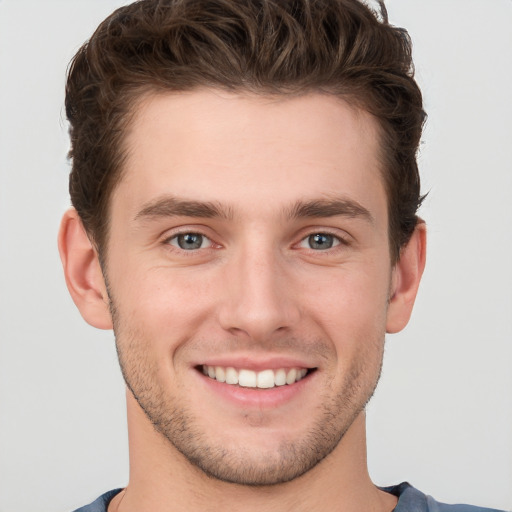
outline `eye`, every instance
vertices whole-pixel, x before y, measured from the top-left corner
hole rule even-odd
[[[326,250],[336,246],[340,244],[340,240],[336,236],[326,233],[314,233],[303,239],[300,243],[300,247],[316,250]]]
[[[175,247],[177,247],[183,250],[190,251],[207,248],[212,246],[211,240],[205,236],[199,233],[191,233],[181,233],[174,236],[168,239],[167,243]]]

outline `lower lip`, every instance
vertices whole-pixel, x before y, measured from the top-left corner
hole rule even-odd
[[[244,387],[223,383],[197,372],[199,377],[210,390],[219,395],[226,400],[230,401],[241,407],[254,408],[272,408],[283,405],[297,397],[311,382],[316,372],[307,375],[301,380],[290,385],[277,386],[265,389]]]

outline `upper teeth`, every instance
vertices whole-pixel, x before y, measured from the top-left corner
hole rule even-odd
[[[271,388],[275,386],[282,386],[286,384],[292,384],[300,380],[308,373],[306,368],[277,369],[277,370],[268,369],[257,372],[247,369],[236,369],[232,367],[227,367],[203,365],[202,369],[204,374],[220,382],[235,385],[237,384],[243,387],[262,388]]]

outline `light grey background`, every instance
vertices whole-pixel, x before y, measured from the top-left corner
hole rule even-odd
[[[423,88],[429,118],[420,157],[425,192],[431,190],[422,212],[429,225],[429,255],[427,269],[411,324],[401,335],[389,336],[382,382],[369,410],[369,466],[375,482],[384,485],[406,480],[444,502],[463,502],[512,509],[512,100],[512,2],[508,0],[388,0],[391,22],[408,28],[414,40],[418,79]],[[45,512],[70,510],[127,481],[128,465],[123,383],[117,366],[112,333],[94,330],[83,322],[67,294],[55,243],[60,216],[67,206],[67,129],[63,111],[63,87],[67,62],[100,21],[122,0],[0,0],[0,512]]]

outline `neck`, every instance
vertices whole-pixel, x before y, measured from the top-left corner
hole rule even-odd
[[[370,511],[379,512],[389,512],[396,506],[396,498],[377,489],[371,481],[367,471],[366,452],[365,417],[363,412],[355,420],[333,452],[316,466],[302,476],[284,484],[261,487],[245,486],[223,482],[207,476],[192,464],[154,429],[132,396],[128,392],[128,407],[130,450],[130,479],[127,488],[113,500],[108,512],[132,512],[138,510],[189,512],[210,510],[239,509],[247,512],[260,511],[280,511],[309,512],[331,510],[342,512]]]

